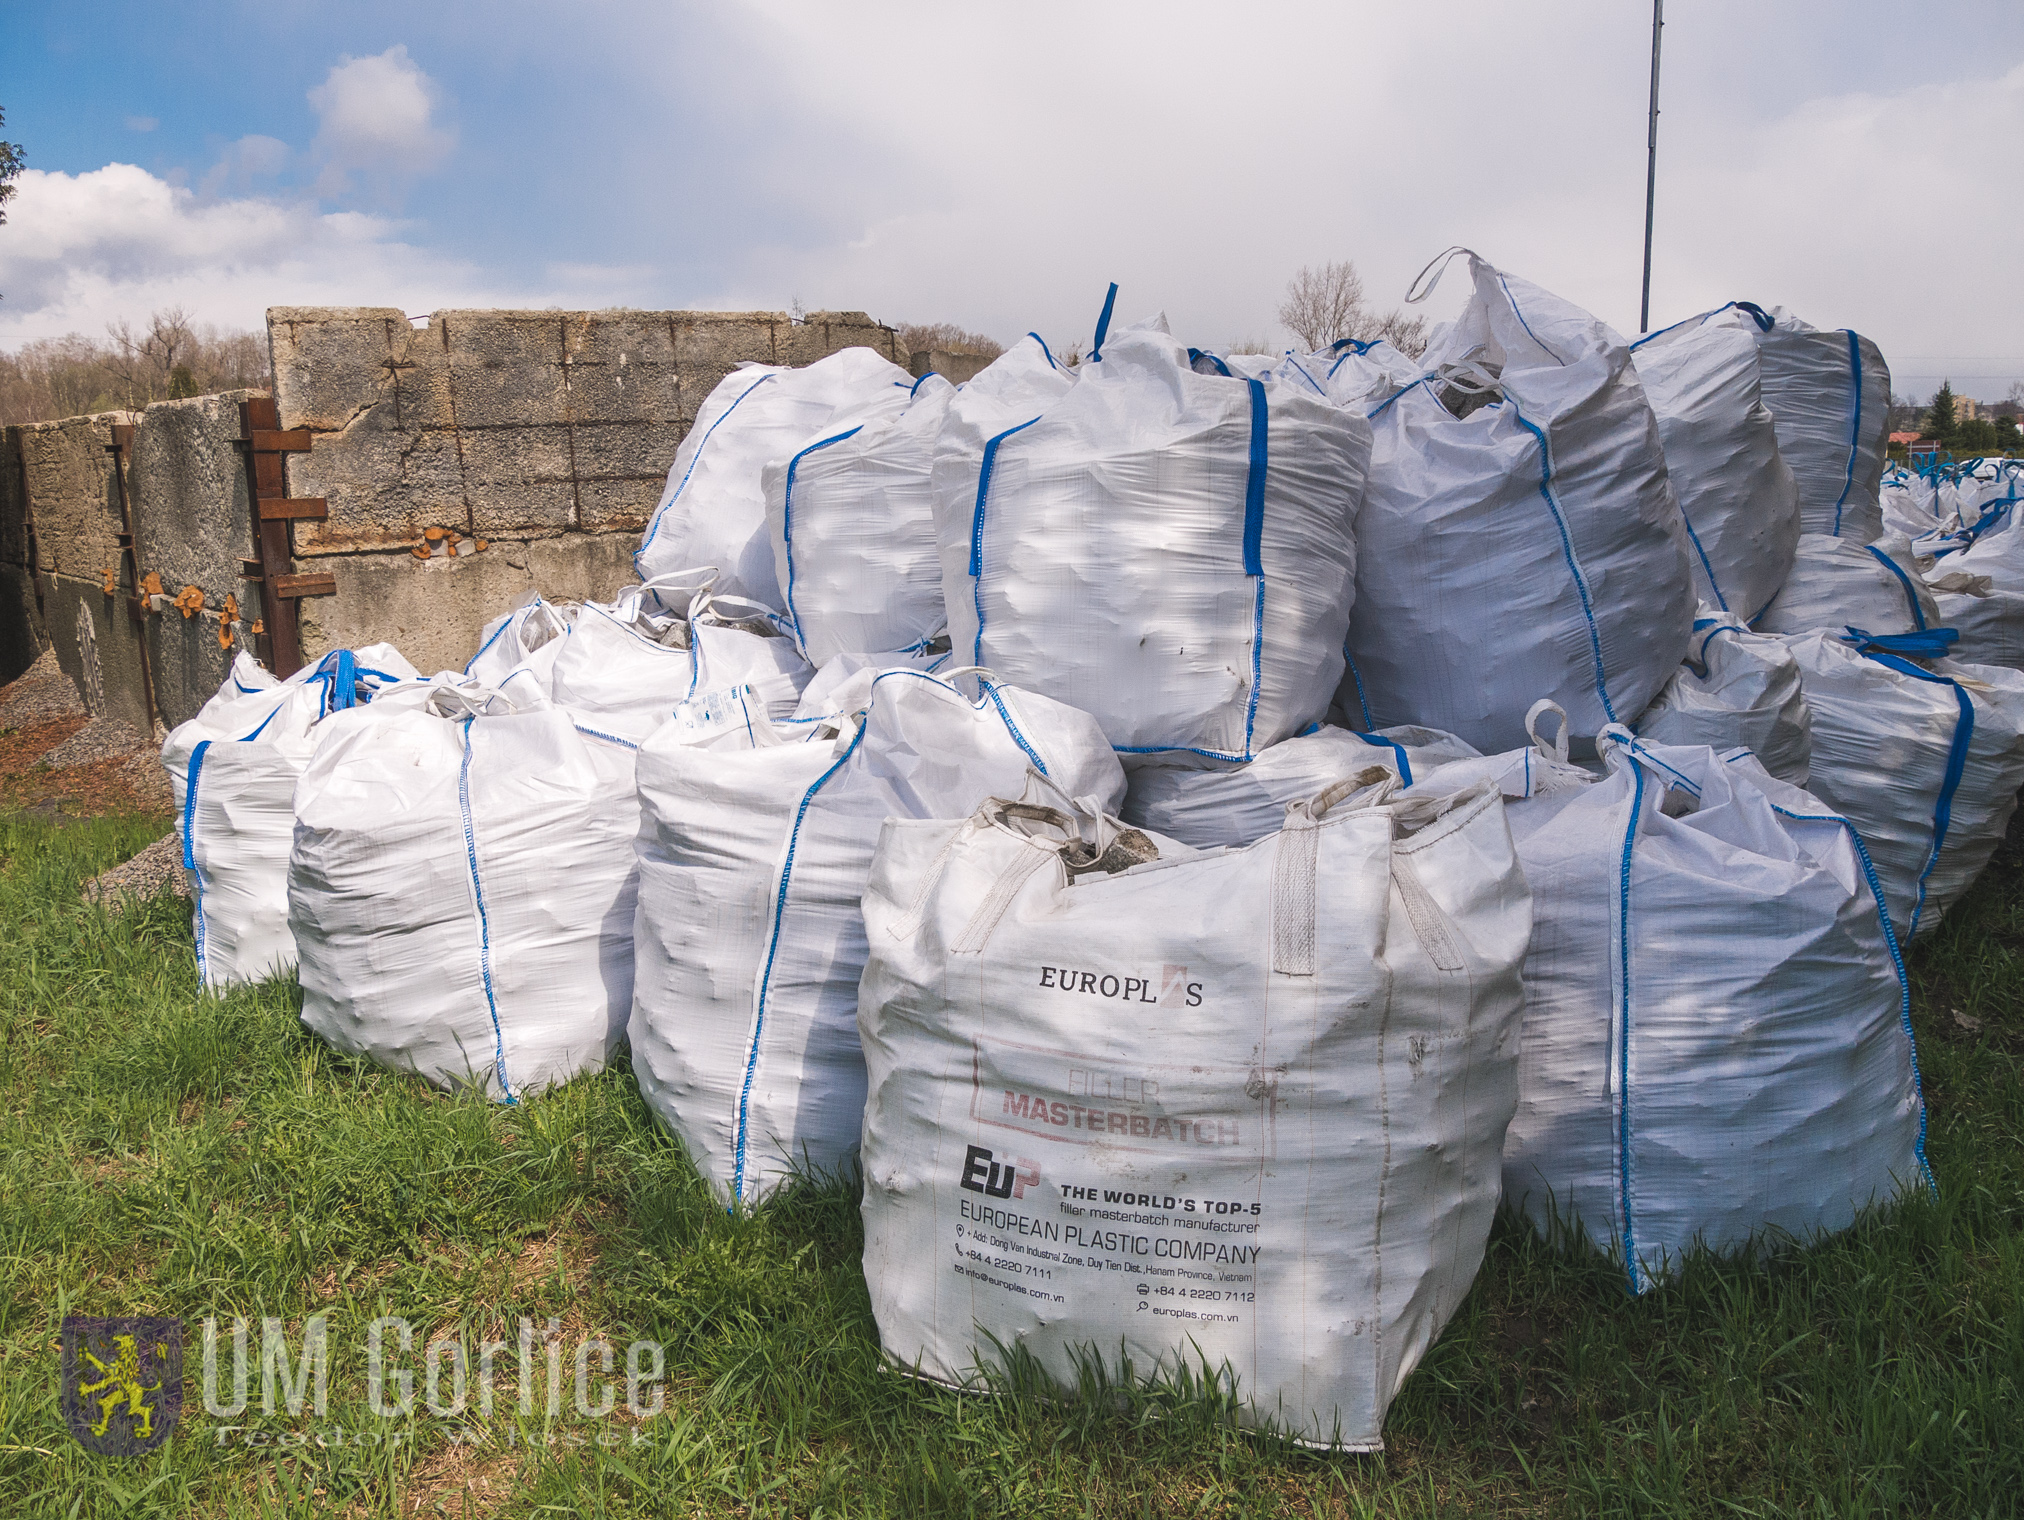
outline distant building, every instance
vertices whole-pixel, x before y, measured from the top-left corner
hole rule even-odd
[[[1954,399],[1956,422],[1980,420],[1984,415],[1979,402],[1975,398],[1963,395],[1956,395]]]

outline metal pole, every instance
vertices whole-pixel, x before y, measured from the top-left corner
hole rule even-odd
[[[1640,328],[1641,333],[1649,331],[1649,314],[1659,103],[1660,56],[1663,0],[1654,0],[1649,117],[1648,122],[1648,170]]]

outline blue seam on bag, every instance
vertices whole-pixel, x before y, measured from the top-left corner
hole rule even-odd
[[[212,741],[206,740],[198,743],[192,750],[186,772],[186,791],[183,826],[183,865],[191,874],[195,949],[200,981],[205,980],[207,973],[207,934],[203,908],[202,878],[194,857],[194,815],[199,777],[203,759]]]
[[[475,845],[475,830],[469,790],[469,777],[472,755],[471,729],[474,719],[467,716],[462,722],[464,751],[459,773],[458,796],[468,863],[480,925],[480,962],[484,989],[495,1038],[495,1068],[506,1104],[515,1104],[518,1100],[507,1077],[503,1047],[503,1034],[497,1010],[489,947],[489,922],[484,900]]]
[[[1037,423],[1041,419],[1036,416],[987,440],[982,453],[976,499],[974,508],[969,573],[973,582],[973,602],[977,619],[977,628],[973,643],[973,664],[983,665],[981,642],[984,625],[984,615],[981,599],[982,541],[988,490],[998,450],[1005,439]]]
[[[747,697],[751,689],[749,683],[736,689],[742,712],[744,716],[749,748],[756,748],[756,741],[753,733],[749,703]]]
[[[920,386],[927,378],[938,377],[938,372],[930,370],[916,379],[909,391],[910,400],[916,395]]]
[[[1051,368],[1056,370],[1060,368],[1045,341],[1037,332],[1029,332],[1026,336],[1033,338],[1039,345]]]
[[[472,667],[513,624],[513,615],[509,613],[496,630],[482,643],[480,648],[462,668],[462,673],[469,674]],[[539,605],[539,598],[537,602],[529,606]]]
[[[1269,411],[1263,382],[1247,379],[1251,405],[1251,425],[1246,489],[1243,548],[1246,574],[1257,578],[1252,639],[1252,678],[1246,717],[1244,755],[1247,760],[1253,753],[1256,716],[1262,680],[1263,617],[1266,585],[1262,561],[1262,538],[1265,487],[1269,468]]]
[[[250,742],[258,737],[283,708],[277,704],[251,733],[242,737],[238,742]]]
[[[1795,812],[1772,802],[1774,811],[1790,818],[1807,821],[1831,821],[1839,823],[1847,831],[1876,905],[1887,948],[1900,983],[1900,1023],[1908,1043],[1908,1050],[1915,1095],[1919,1104],[1919,1127],[1915,1147],[1915,1154],[1926,1185],[1937,1194],[1937,1185],[1925,1153],[1927,1114],[1911,1016],[1911,1003],[1908,974],[1890,916],[1883,888],[1860,834],[1848,819],[1836,814],[1811,815]]]
[[[1514,401],[1511,409],[1520,426],[1531,432],[1539,444],[1541,460],[1541,480],[1539,491],[1549,508],[1559,533],[1565,559],[1579,596],[1593,657],[1595,686],[1608,721],[1618,722],[1606,685],[1606,670],[1588,586],[1574,553],[1564,515],[1551,489],[1552,471],[1550,448],[1545,433],[1527,417]]]
[[[1715,595],[1720,609],[1726,613],[1730,610],[1708,558],[1688,515],[1683,506],[1679,510],[1680,517]]]
[[[1629,1078],[1630,1010],[1630,889],[1633,851],[1639,825],[1644,793],[1643,769],[1633,764],[1634,793],[1622,853],[1619,887],[1619,955],[1622,980],[1618,1085],[1620,1114],[1619,1135],[1620,1196],[1623,1227],[1623,1244],[1631,1294],[1636,1295],[1645,1290],[1640,1284],[1641,1271],[1635,1247],[1631,1196],[1632,1174],[1630,1137],[1631,1121],[1631,1100]]]
[[[1231,372],[1223,359],[1211,352],[1191,347],[1188,351],[1190,367],[1202,359],[1207,359],[1219,374],[1226,377],[1231,376]]]
[[[640,560],[656,536],[668,510],[678,501],[715,431],[746,398],[774,376],[770,373],[761,377],[739,395],[711,425],[704,435],[684,474],[683,478],[674,491],[656,512],[643,541],[633,557],[634,571],[638,573]]]
[[[806,647],[794,602],[795,569],[792,542],[792,494],[799,463],[809,454],[849,438],[862,431],[863,423],[844,432],[818,441],[800,450],[790,459],[786,473],[783,497],[782,530],[788,573],[785,591],[788,616],[796,642],[805,651]]]
[[[1288,363],[1316,390],[1317,394],[1325,399],[1327,394],[1325,387],[1315,381],[1298,359],[1289,353],[1286,357]]]
[[[1858,335],[1851,329],[1843,329],[1847,336],[1850,356],[1852,394],[1851,398],[1852,414],[1849,448],[1844,485],[1835,505],[1835,516],[1833,536],[1840,536],[1842,509],[1853,484],[1853,474],[1859,452],[1862,411],[1862,371]]]
[[[582,734],[621,746],[636,751],[641,747],[635,742],[587,726],[581,723],[573,723],[573,727]]]
[[[1915,624],[1916,631],[1926,631],[1927,625],[1915,589],[1908,575],[1892,558],[1872,545],[1865,545],[1866,550],[1889,570],[1899,581],[1906,595]]]
[[[1345,664],[1355,687],[1363,721],[1366,729],[1376,728],[1360,674],[1349,652],[1347,640],[1345,640],[1344,651]]]
[[[1541,340],[1530,327],[1504,275],[1500,272],[1497,277],[1514,314],[1531,340],[1557,362],[1555,363],[1565,368],[1567,362]]]
[[[1928,859],[1920,875],[1916,900],[1908,923],[1907,940],[1915,936],[1926,896],[1928,878],[1937,865],[1950,824],[1952,800],[1963,776],[1974,725],[1972,701],[1954,678],[1925,671],[1896,655],[1859,647],[1857,652],[1889,668],[1922,681],[1952,687],[1959,710],[1942,784],[1934,809],[1934,836]]]
[[[1017,745],[1031,760],[1042,776],[1049,776],[1046,765],[1038,752],[1022,733],[1010,714],[995,685],[980,679],[980,686],[996,708],[1009,733]]]
[[[1435,395],[1431,388],[1431,381],[1434,377],[1430,374],[1400,388],[1382,402],[1375,408],[1366,414],[1366,421],[1373,421],[1403,396],[1417,387],[1427,387],[1429,395]]]
[[[1393,751],[1398,765],[1398,772],[1403,787],[1409,787],[1414,783],[1406,749],[1395,741],[1370,733],[1352,731],[1357,738],[1374,747],[1387,747]]]

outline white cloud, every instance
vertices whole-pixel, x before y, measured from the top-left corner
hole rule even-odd
[[[456,145],[455,132],[436,123],[434,115],[440,93],[434,81],[409,56],[406,45],[397,45],[378,55],[361,58],[344,57],[307,96],[321,123],[311,151],[324,167],[317,190],[325,196],[345,193],[355,173],[384,194],[404,180],[441,166]]]
[[[270,304],[394,305],[413,313],[458,306],[545,306],[565,303],[569,291],[514,289],[471,265],[407,242],[401,224],[377,215],[322,211],[312,203],[253,197],[210,201],[135,166],[116,163],[78,176],[29,169],[23,173],[0,243],[0,349],[74,330],[96,335],[112,317],[138,318],[164,305],[182,304],[197,320],[258,329]]]
[[[226,147],[201,182],[199,194],[208,199],[229,191],[246,191],[257,181],[273,177],[287,167],[294,154],[288,145],[276,138],[253,133],[241,138]]]

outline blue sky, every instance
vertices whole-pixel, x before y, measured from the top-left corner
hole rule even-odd
[[[887,321],[948,319],[998,334],[1082,335],[1110,278],[1129,317],[1166,309],[1177,332],[1206,345],[1279,336],[1272,313],[1299,265],[1352,256],[1378,296],[1394,300],[1427,257],[1458,241],[1634,330],[1641,235],[1649,9],[1634,0],[1448,5],[947,3],[578,4],[89,6],[13,0],[0,65],[0,105],[32,168],[0,234],[0,347],[180,302],[204,319],[250,327],[270,304],[785,307],[865,308]],[[2011,3],[1781,4],[1672,0],[1666,37],[1654,320],[1744,296],[1876,335],[1903,380],[1958,364],[1986,370],[1991,395],[2023,372],[2024,313],[2013,296],[2020,212],[2005,204],[2024,145],[2024,8]]]

